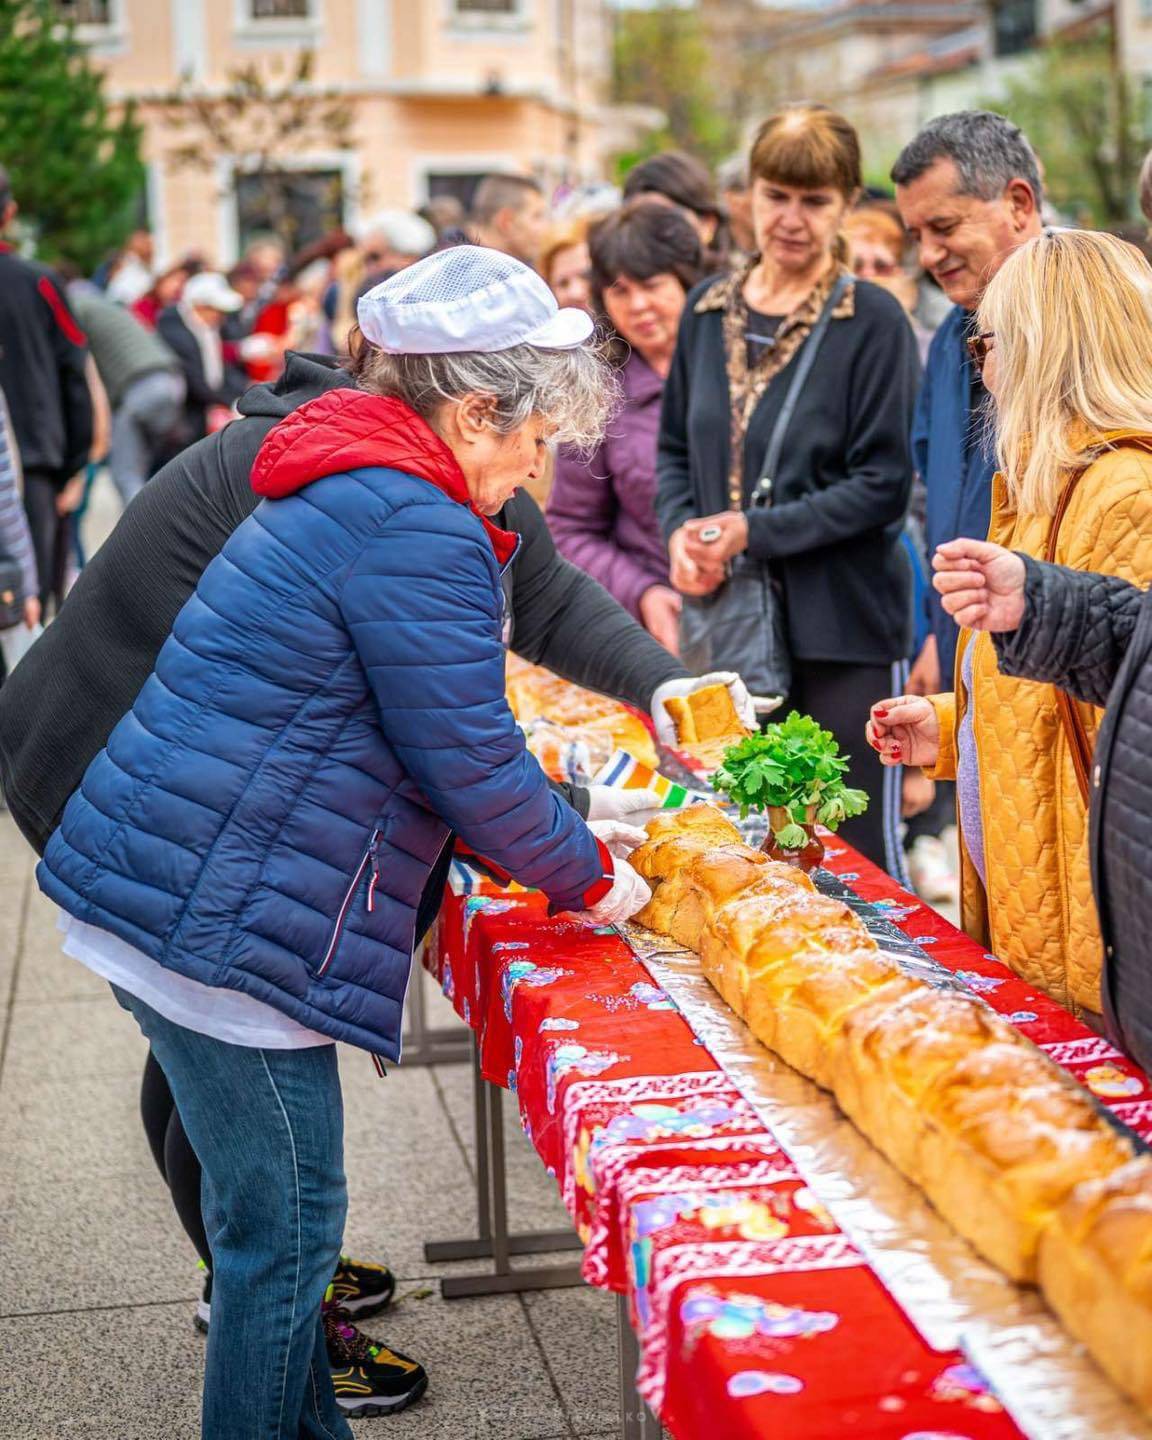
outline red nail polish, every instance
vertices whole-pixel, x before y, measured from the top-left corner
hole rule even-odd
[[[887,718],[888,713],[887,709],[879,708],[875,708],[874,713],[877,718],[883,719]]]
[[[901,750],[899,747],[895,747],[892,751],[892,757],[896,760],[901,760]]]

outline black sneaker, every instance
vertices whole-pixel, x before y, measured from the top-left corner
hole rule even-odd
[[[390,1304],[394,1294],[396,1282],[392,1272],[385,1266],[359,1261],[342,1255],[333,1279],[330,1297],[340,1307],[355,1317],[364,1318],[378,1314]],[[209,1331],[211,1313],[212,1274],[206,1271],[202,1295],[197,1304],[194,1320],[195,1328],[206,1335]],[[198,1262],[200,1269],[207,1270],[202,1261]]]
[[[428,1378],[423,1366],[369,1338],[354,1326],[346,1312],[326,1302],[322,1315],[335,1395],[338,1405],[351,1418],[364,1418],[398,1413],[418,1401],[427,1390]]]
[[[389,1305],[393,1297],[396,1285],[395,1278],[389,1269],[382,1265],[356,1260],[342,1254],[333,1279],[331,1298],[336,1306],[355,1318],[362,1319],[379,1313]]]

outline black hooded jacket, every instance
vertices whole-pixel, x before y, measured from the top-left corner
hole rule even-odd
[[[1090,705],[1107,707],[1097,738],[1091,781],[1090,852],[1093,885],[1104,946],[1102,985],[1103,1010],[1111,1038],[1146,1070],[1152,1069],[1152,969],[1147,956],[1148,935],[1152,927],[1152,591],[1143,591],[1118,577],[1078,571],[1021,556],[1026,567],[1025,614],[1017,631],[993,636],[1003,674],[1055,685]]]
[[[85,567],[59,614],[0,689],[0,784],[19,828],[40,854],[89,765],[152,672],[157,655],[205,568],[259,502],[248,476],[266,432],[298,406],[329,389],[351,386],[352,378],[329,358],[289,354],[284,375],[274,385],[253,387],[239,401],[242,418],[187,449],[161,469],[127,509],[113,533]],[[538,506],[522,491],[505,508],[497,523],[522,535],[520,552],[506,575],[513,651],[578,683],[647,709],[656,686],[687,673],[598,584],[558,556]],[[586,792],[569,793],[570,800],[586,814]]]

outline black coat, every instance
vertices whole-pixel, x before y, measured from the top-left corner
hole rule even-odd
[[[41,853],[68,799],[149,675],[177,616],[211,560],[259,501],[248,482],[252,464],[267,431],[299,405],[329,389],[351,385],[351,377],[330,359],[290,354],[283,377],[273,385],[252,387],[239,402],[244,417],[188,449],[163,468],[130,505],[111,536],[86,565],[59,614],[0,690],[0,780],[17,825]],[[687,672],[594,581],[558,556],[538,506],[522,491],[504,508],[498,523],[522,535],[521,549],[506,575],[513,650],[578,683],[647,709],[655,687]],[[571,796],[586,811],[586,798]]]
[[[1098,736],[1093,768],[1090,849],[1093,883],[1105,948],[1102,990],[1104,1013],[1112,1038],[1146,1070],[1152,1070],[1152,962],[1147,947],[1152,928],[1152,596],[1124,580],[1042,563],[1023,556],[1027,569],[1024,621],[1015,633],[993,636],[1003,674],[1058,685],[1082,701],[1106,708]]]
[[[6,395],[24,471],[46,474],[61,486],[86,465],[93,439],[93,411],[85,368],[88,353],[84,334],[75,320],[59,280],[49,268],[22,259],[0,243],[0,389]]]
[[[897,301],[878,286],[856,283],[854,316],[832,320],[787,432],[770,509],[748,511],[751,558],[768,561],[783,587],[791,654],[802,660],[886,663],[909,655],[912,639],[911,571],[900,538],[912,482],[910,432],[919,371],[915,337]],[[685,520],[729,509],[730,404],[721,311],[694,309],[714,279],[691,291],[682,317],[676,352],[664,390],[657,464],[657,512],[666,540]],[[797,362],[795,357],[770,383],[751,419],[745,443],[744,496],[750,497]]]
[[[157,321],[157,332],[177,357],[186,382],[183,436],[184,443],[190,443],[203,437],[207,431],[207,411],[214,405],[231,406],[246,387],[246,378],[237,368],[225,363],[221,385],[213,386],[208,380],[199,343],[178,309],[174,307],[162,311]]]

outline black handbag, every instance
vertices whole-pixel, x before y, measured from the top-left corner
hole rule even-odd
[[[719,670],[737,671],[754,695],[785,696],[791,688],[792,678],[783,598],[767,563],[744,554],[732,561],[727,581],[709,596],[683,598],[679,625],[680,659],[688,670],[699,675]],[[841,274],[834,284],[818,318],[798,354],[795,370],[767,447],[760,478],[749,501],[752,509],[766,508],[771,503],[774,478],[790,422],[837,305],[850,279]]]
[[[24,580],[22,568],[17,562],[0,556],[0,630],[11,629],[24,621]]]

